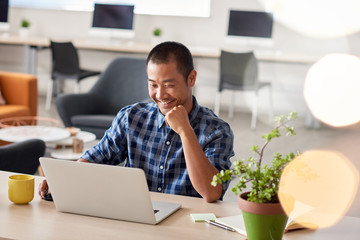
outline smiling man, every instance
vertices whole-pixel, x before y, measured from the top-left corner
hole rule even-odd
[[[189,50],[182,44],[175,42],[164,42],[154,47],[149,54],[147,60],[148,90],[153,102],[149,103],[139,103],[125,107],[119,111],[111,126],[98,144],[84,154],[79,161],[116,165],[126,161],[125,166],[144,169],[150,191],[199,197],[203,197],[208,203],[221,199],[227,188],[227,184],[219,185],[214,188],[210,183],[214,174],[223,169],[228,169],[231,164],[230,159],[233,155],[233,135],[229,125],[214,114],[210,109],[200,106],[192,94],[192,89],[195,85],[197,73],[194,69],[192,56]],[[39,194],[43,196],[47,187],[46,180],[41,184]]]

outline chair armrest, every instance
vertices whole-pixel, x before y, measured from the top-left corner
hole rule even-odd
[[[2,94],[8,105],[24,105],[29,107],[31,116],[36,116],[37,114],[38,97],[37,78],[33,75],[21,73],[7,72],[0,71],[0,86]]]
[[[56,105],[59,115],[64,123],[65,127],[69,127],[73,125],[71,122],[71,117],[77,115],[92,114],[96,113],[101,115],[104,104],[106,104],[102,98],[95,94],[87,93],[81,94],[65,94],[59,95],[56,99]]]
[[[39,165],[39,158],[45,155],[46,145],[44,141],[39,139],[30,139],[21,142],[13,143],[0,147],[0,169],[2,170],[22,173],[31,174],[35,173]]]

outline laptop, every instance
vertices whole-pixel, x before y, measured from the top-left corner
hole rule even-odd
[[[151,201],[147,183],[143,169],[88,163],[41,157],[40,162],[49,186],[55,206],[58,211],[77,214],[114,219],[149,224],[157,224],[169,216],[182,206],[176,203],[161,202]]]

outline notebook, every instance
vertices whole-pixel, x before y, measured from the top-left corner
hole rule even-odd
[[[142,169],[98,164],[77,162],[58,159],[46,158],[40,158],[40,162],[49,186],[55,206],[58,211],[120,220],[150,224],[156,224],[160,222],[180,208],[181,204],[164,202],[152,202],[150,196],[144,172]]]

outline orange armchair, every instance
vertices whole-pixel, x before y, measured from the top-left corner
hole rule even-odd
[[[10,72],[6,72],[0,71],[0,87],[2,95],[6,102],[6,105],[0,105],[0,119],[13,117],[26,116],[37,116],[38,96],[37,78],[29,74]]]

